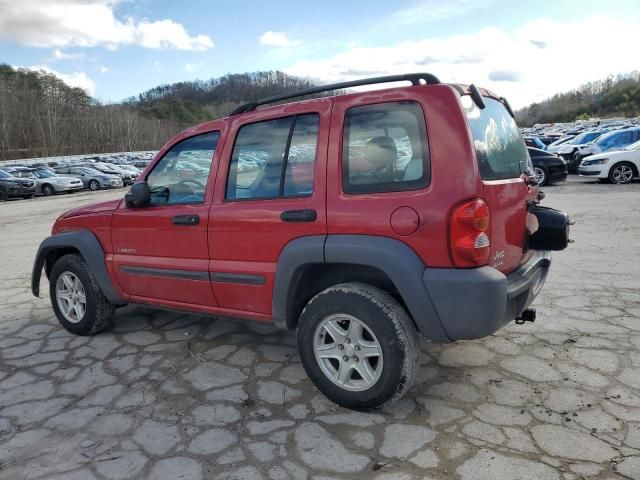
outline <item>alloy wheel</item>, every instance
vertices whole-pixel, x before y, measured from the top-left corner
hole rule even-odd
[[[56,282],[56,300],[60,311],[66,320],[72,323],[79,323],[84,317],[86,310],[86,296],[84,288],[79,278],[73,273],[69,271],[64,271],[58,278]]]
[[[624,183],[628,183],[632,180],[633,176],[633,171],[631,167],[623,164],[624,165],[619,165],[615,167],[612,173],[613,178],[615,182],[620,184]]]
[[[380,378],[383,368],[383,352],[379,341],[370,329],[361,321],[354,316],[343,314],[334,314],[323,319],[316,328],[314,336],[314,352],[316,360],[325,376],[338,386],[348,391],[364,391],[375,385]]]
[[[546,179],[546,174],[544,170],[542,168],[538,167],[534,167],[534,177],[538,185],[543,185]]]

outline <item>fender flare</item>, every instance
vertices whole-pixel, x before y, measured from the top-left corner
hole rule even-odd
[[[315,263],[346,263],[374,267],[385,273],[395,285],[412,317],[420,334],[436,342],[447,342],[451,341],[446,334],[439,317],[423,281],[423,277],[426,267],[421,258],[406,244],[399,240],[387,237],[363,235],[329,235],[302,237],[291,241],[283,250],[278,261],[274,283],[273,308],[273,318],[276,326],[287,328],[287,315],[288,295],[299,274],[304,266]]]
[[[51,253],[57,250],[71,248],[77,250],[89,266],[100,288],[109,301],[117,305],[123,305],[128,302],[120,296],[108,274],[105,262],[105,253],[100,243],[92,232],[83,229],[51,236],[42,241],[36,255],[32,272],[31,289],[34,296],[39,297],[41,273],[47,257]]]

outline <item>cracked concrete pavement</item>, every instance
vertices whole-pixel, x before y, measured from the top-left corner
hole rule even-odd
[[[546,188],[545,204],[569,211],[577,222],[569,250],[555,254],[550,277],[536,304],[539,319],[531,326],[510,325],[486,339],[444,345],[422,344],[423,360],[416,384],[402,400],[383,410],[367,414],[342,410],[324,398],[305,376],[295,349],[295,336],[261,324],[199,317],[131,306],[119,310],[113,329],[94,337],[74,337],[56,322],[48,296],[36,300],[29,291],[31,265],[38,243],[46,236],[56,215],[75,205],[123,196],[124,191],[77,194],[0,204],[0,251],[2,271],[0,278],[0,479],[243,479],[317,479],[342,478],[411,479],[539,479],[640,478],[640,258],[634,253],[640,234],[640,212],[634,208],[640,185],[612,186],[572,179],[564,185]]]

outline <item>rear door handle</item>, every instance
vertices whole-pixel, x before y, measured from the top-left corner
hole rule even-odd
[[[198,225],[201,218],[197,215],[179,215],[173,217],[172,221],[174,225]]]
[[[304,210],[290,210],[282,212],[280,216],[281,220],[287,222],[314,222],[317,218],[317,214],[316,210],[312,209],[306,209]]]

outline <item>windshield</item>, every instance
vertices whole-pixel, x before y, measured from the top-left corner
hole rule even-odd
[[[638,141],[624,148],[624,150],[634,151],[635,150],[640,150],[640,141]]]
[[[56,175],[46,170],[38,170],[33,173],[39,178],[50,178],[56,176]]]
[[[12,178],[13,176],[2,170],[0,170],[0,178]]]
[[[572,140],[568,143],[575,145],[584,144],[589,142],[595,139],[603,133],[598,131],[599,132],[585,132],[578,135]]]
[[[82,167],[84,168],[79,168],[80,171],[86,174],[93,175],[102,175],[102,173],[97,170],[93,169],[94,168]]]
[[[468,121],[474,143],[478,165],[483,180],[494,180],[520,177],[522,173],[532,168],[526,147],[515,122],[501,102],[490,97],[483,97],[486,107],[481,110],[475,105],[470,96],[466,95],[460,98]]]

